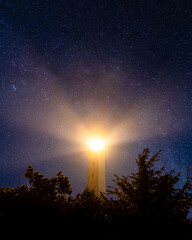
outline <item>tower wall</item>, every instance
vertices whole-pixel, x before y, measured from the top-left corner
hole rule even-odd
[[[89,153],[89,158],[88,173],[87,188],[92,190],[96,190],[94,191],[99,194],[101,192],[106,192],[106,188],[105,171],[105,155],[104,151],[96,152],[92,150],[90,150]]]

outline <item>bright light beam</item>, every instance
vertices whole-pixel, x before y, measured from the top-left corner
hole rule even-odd
[[[101,151],[105,149],[106,143],[103,139],[92,139],[88,141],[88,145],[90,150],[99,151]]]

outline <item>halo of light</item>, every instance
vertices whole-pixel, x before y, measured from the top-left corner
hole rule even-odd
[[[92,150],[97,151],[101,151],[105,149],[106,144],[105,140],[101,139],[90,139],[88,142],[89,149]]]

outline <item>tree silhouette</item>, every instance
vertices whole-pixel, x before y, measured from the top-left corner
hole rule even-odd
[[[59,216],[62,208],[64,208],[67,203],[67,199],[66,195],[71,195],[72,189],[68,177],[63,176],[62,172],[58,172],[55,177],[48,178],[36,171],[29,165],[25,174],[25,177],[29,179],[30,186],[24,185],[20,187],[10,188],[0,188],[0,220],[8,218],[20,220],[22,219],[26,219],[31,222],[35,219],[38,221],[38,219],[43,219],[45,220],[51,217],[55,218]]]
[[[119,177],[115,175],[114,181],[116,185],[115,187],[110,186],[107,193],[117,196],[119,206],[123,209],[123,211],[135,216],[148,217],[152,217],[161,218],[166,221],[175,220],[185,220],[188,214],[189,210],[192,205],[192,178],[187,174],[187,179],[185,183],[182,188],[176,188],[176,184],[179,182],[180,173],[174,175],[174,169],[168,173],[164,173],[165,167],[162,167],[158,170],[155,169],[155,163],[160,160],[159,155],[160,155],[160,151],[156,153],[153,157],[149,158],[150,152],[148,148],[143,150],[136,161],[138,169],[137,173],[132,173],[130,176],[126,177],[125,176]],[[187,173],[189,174],[189,169],[187,169]]]
[[[64,200],[66,200],[66,194],[71,195],[72,191],[71,185],[70,185],[68,177],[64,176],[60,170],[56,175],[56,177],[52,177],[48,178],[36,171],[30,166],[29,166],[25,174],[25,177],[29,179],[30,187],[30,192],[31,196],[36,197],[36,199],[43,201],[50,202],[54,202]]]

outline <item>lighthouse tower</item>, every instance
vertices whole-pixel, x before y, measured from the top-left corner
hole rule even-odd
[[[89,145],[89,156],[88,171],[87,188],[91,190],[94,190],[96,194],[100,194],[100,192],[105,193],[106,193],[106,189],[105,170],[105,145],[104,141],[98,140],[92,140]]]

